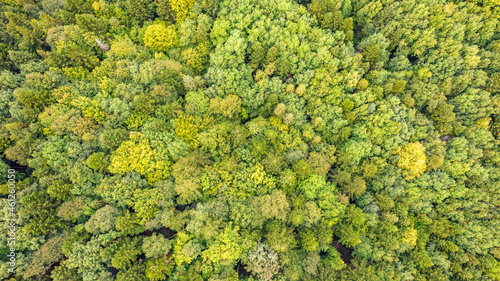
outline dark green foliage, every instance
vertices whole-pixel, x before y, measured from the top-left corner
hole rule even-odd
[[[141,23],[151,18],[152,16],[152,11],[153,5],[152,1],[148,0],[126,0],[126,9],[127,13],[130,18],[135,20],[137,23]],[[160,15],[165,18],[168,12],[166,11],[169,7],[164,5]]]
[[[266,61],[268,64],[274,62],[276,59],[278,55],[278,49],[274,46],[272,46],[268,49],[266,57]]]
[[[343,19],[341,11],[334,11],[336,12],[331,12],[327,13],[324,15],[321,23],[322,27],[329,29],[336,30],[341,28],[343,24]]]
[[[60,202],[59,200],[51,198],[45,191],[35,190],[33,192],[22,197],[21,201],[22,207],[19,211],[22,215],[29,219],[29,222],[24,226],[24,230],[32,235],[37,234],[44,234],[51,233],[61,228],[65,225],[60,218],[56,217],[56,209]]]
[[[253,68],[259,68],[259,66],[263,63],[265,56],[265,52],[263,47],[262,44],[258,43],[252,47],[252,49],[250,57],[251,64]]]
[[[286,59],[279,61],[277,67],[277,72],[279,76],[283,79],[287,78],[289,74],[291,69],[290,62]]]
[[[102,131],[102,132],[99,136],[99,142],[101,146],[105,149],[109,150],[113,150],[117,148],[123,140],[124,141],[127,137],[128,133],[126,130],[122,129],[106,129]]]
[[[47,187],[47,192],[50,197],[58,200],[62,202],[67,200],[70,196],[71,186],[70,184],[66,183],[62,180],[59,179],[52,182],[48,188]]]
[[[171,5],[169,1],[170,0],[154,0],[154,4],[156,8],[156,13],[162,20],[173,23],[175,20],[175,12],[171,10]]]
[[[106,26],[102,19],[97,19],[94,15],[90,14],[77,14],[76,16],[75,14],[76,23],[83,28],[87,30],[95,33],[100,35],[106,33]]]
[[[350,205],[346,210],[346,214],[342,221],[335,230],[336,235],[340,238],[340,242],[344,245],[348,247],[353,247],[360,243],[361,243],[361,237],[364,236],[366,227],[365,224],[366,219],[364,214],[362,210],[352,205]]]
[[[374,64],[380,60],[381,54],[381,48],[379,44],[375,44],[373,45],[369,45],[364,47],[361,52],[363,55],[364,60],[371,63],[372,64]]]

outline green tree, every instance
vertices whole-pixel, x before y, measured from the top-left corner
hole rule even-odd
[[[142,22],[146,21],[152,17],[152,13],[153,7],[152,2],[147,0],[127,0],[126,3],[126,9],[128,16],[138,22]]]
[[[102,152],[93,153],[88,159],[87,157],[86,163],[88,167],[101,172],[102,172],[107,168],[110,163],[109,162],[109,155],[104,155],[106,154]]]
[[[110,205],[106,205],[95,212],[85,224],[85,229],[90,233],[96,234],[105,233],[115,229],[115,225],[116,218],[119,214],[118,210]]]
[[[145,270],[146,277],[150,280],[156,280],[154,281],[162,280],[166,278],[166,276],[170,275],[174,267],[174,265],[173,261],[165,256],[165,257],[154,260],[149,260],[146,266],[146,272]]]
[[[159,235],[155,233],[152,236],[144,238],[142,246],[142,249],[146,256],[146,258],[158,258],[167,254],[170,250],[172,246],[172,242],[164,237],[163,235]]]
[[[338,237],[340,237],[340,242],[348,247],[353,247],[361,243],[361,238],[364,234],[366,229],[365,220],[366,222],[366,217],[362,210],[352,205],[349,205],[346,210],[346,214],[342,220],[335,229],[335,232]]]
[[[238,259],[240,259],[245,250],[248,246],[248,241],[243,241],[243,238],[238,234],[239,228],[238,226],[232,227],[233,226],[228,226],[224,228],[224,229],[216,239],[209,244],[207,249],[202,252],[203,260],[211,263],[218,266],[224,266],[235,265]]]
[[[51,263],[56,262],[63,258],[63,254],[61,250],[63,243],[69,234],[66,232],[59,235],[51,238],[46,241],[34,254],[31,260],[28,270],[25,271],[23,278],[28,278],[42,274],[45,274],[48,268]]]

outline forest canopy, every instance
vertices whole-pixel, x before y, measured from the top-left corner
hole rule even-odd
[[[0,218],[7,226],[15,216],[15,273],[9,272],[9,229],[0,232],[0,279],[74,281],[201,280],[326,280],[500,280],[500,0],[311,0],[0,0],[0,196]],[[12,194],[8,179],[15,174],[15,201]]]

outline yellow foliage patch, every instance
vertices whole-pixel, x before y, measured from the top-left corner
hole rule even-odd
[[[189,12],[189,11],[196,1],[194,0],[169,0],[171,7],[172,10],[176,12],[177,21],[183,21],[187,16]]]
[[[130,135],[130,140],[123,142],[117,150],[112,153],[111,158],[111,164],[108,169],[112,173],[124,174],[133,171],[135,171],[145,176],[149,183],[153,183],[158,180],[165,179],[170,175],[171,163],[163,157],[154,149],[150,146],[149,141],[142,133],[136,133]]]
[[[178,43],[178,38],[176,30],[174,25],[167,26],[162,23],[156,23],[158,24],[153,24],[147,27],[146,31],[145,31],[143,40],[145,45],[154,51],[166,51],[172,47],[176,46]]]
[[[417,177],[421,176],[425,172],[426,168],[426,161],[425,148],[420,142],[409,143],[402,149],[400,148],[395,152],[401,156],[397,164],[397,166],[403,169],[403,173],[406,180],[410,180]]]

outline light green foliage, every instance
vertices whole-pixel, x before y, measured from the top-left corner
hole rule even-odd
[[[100,280],[109,280],[111,277],[109,272],[105,266],[104,261],[100,254],[102,248],[107,246],[120,235],[116,232],[112,231],[102,235],[96,236],[86,243],[78,242],[74,243],[68,256],[68,260],[66,262],[66,266],[70,269],[77,269],[79,274],[84,274],[83,280],[92,280],[92,278],[96,278]],[[108,261],[111,257],[108,256],[104,258]]]
[[[132,40],[128,37],[125,37],[121,38],[111,45],[111,47],[110,52],[111,52],[116,56],[123,59],[130,58],[134,58],[138,53],[138,51]]]
[[[260,211],[263,217],[267,219],[275,219],[286,220],[289,209],[289,204],[287,200],[286,196],[284,192],[280,190],[274,190],[271,194],[262,196],[260,199]]]
[[[300,189],[303,193],[306,198],[312,200],[317,198],[319,193],[324,187],[324,186],[328,185],[323,177],[317,175],[313,175],[309,177],[309,178],[305,180],[299,185]]]
[[[133,198],[126,203],[133,207],[136,213],[138,220],[139,224],[144,224],[150,220],[154,218],[155,215],[158,210],[158,206],[159,202],[163,199],[163,195],[159,193],[153,189],[136,189],[133,194]]]
[[[138,263],[133,265],[127,269],[126,270],[122,270],[117,273],[116,278],[117,281],[130,281],[135,280],[146,281],[147,279],[145,275],[145,270],[143,264]]]
[[[316,224],[321,218],[322,217],[321,210],[316,204],[316,203],[312,201],[309,201],[305,203],[304,208],[304,225],[307,227],[311,227],[311,226]]]
[[[159,280],[163,280],[167,277],[166,276],[170,275],[174,267],[174,265],[173,261],[165,256],[165,257],[159,259],[153,260],[149,260],[146,266],[146,277],[150,280],[158,281]]]
[[[69,197],[69,193],[71,190],[71,185],[59,179],[52,182],[50,186],[47,189],[47,194],[52,198],[62,201],[67,200]]]
[[[220,234],[213,242],[209,244],[206,250],[202,252],[203,259],[205,262],[209,262],[215,265],[227,266],[236,264],[236,261],[240,258],[243,253],[243,251],[248,245],[248,241],[244,241],[238,232],[240,228],[237,226],[233,227],[229,226],[224,228],[224,229]]]
[[[210,102],[210,110],[214,113],[222,114],[222,115],[226,117],[233,118],[237,116],[240,113],[241,109],[241,101],[239,97],[235,95],[229,95],[229,96],[223,99],[219,98],[211,99]]]
[[[114,229],[114,225],[117,215],[118,217],[118,212],[115,208],[110,205],[106,205],[95,212],[85,224],[85,229],[90,233],[96,234],[109,232],[109,231]]]
[[[95,193],[101,197],[106,203],[112,204],[118,207],[126,207],[133,202],[134,192],[136,190],[144,188],[147,186],[147,182],[139,174],[135,172],[131,172],[124,176],[116,175],[115,176],[103,179],[100,183],[95,189]]]
[[[335,248],[331,247],[326,251],[328,255],[325,261],[325,265],[329,268],[333,269],[334,270],[341,270],[346,267],[346,265],[342,259],[340,254]]]
[[[61,219],[56,217],[56,209],[60,201],[50,197],[45,191],[31,190],[31,192],[22,197],[19,202],[23,205],[19,210],[19,216],[29,220],[23,227],[23,231],[32,234],[38,233],[47,234],[63,227],[64,225]],[[12,214],[12,207],[10,211]]]
[[[310,252],[316,251],[319,246],[319,243],[313,232],[309,229],[307,228],[303,228],[299,233],[302,248],[307,251]]]
[[[90,238],[92,234],[86,233],[84,225],[79,225],[74,228],[74,230],[64,242],[62,247],[62,251],[65,256],[68,257],[74,244],[78,242],[84,241]]]
[[[163,235],[159,235],[155,233],[152,236],[144,238],[142,246],[142,249],[145,254],[146,258],[158,258],[167,254],[170,250],[172,246],[172,245],[171,241],[166,239]]]
[[[178,160],[176,164],[172,168],[172,174],[175,179],[175,184],[174,188],[176,192],[179,196],[179,201],[185,203],[191,202],[200,196],[199,185],[200,180],[199,177],[201,173],[201,167],[209,163],[207,158],[202,154],[191,154]]]
[[[247,269],[255,274],[259,279],[264,280],[273,280],[273,276],[280,270],[280,266],[277,253],[269,249],[269,245],[258,243],[253,249],[248,252],[248,256],[249,264],[247,265]]]
[[[104,153],[100,152],[96,153],[93,153],[88,159],[87,157],[86,163],[88,167],[98,171],[102,172],[108,167],[109,163],[109,155],[105,155]]]
[[[190,91],[186,94],[185,98],[186,102],[186,109],[187,113],[194,115],[203,115],[209,112],[209,99],[203,92],[199,90],[200,91]]]
[[[340,238],[340,242],[345,245],[349,247],[353,247],[362,242],[360,238],[364,233],[366,227],[365,225],[366,217],[362,210],[350,204],[345,211],[346,215],[336,228],[336,233]]]
[[[202,55],[199,50],[192,48],[191,48],[184,50],[181,54],[183,59],[188,67],[190,67],[194,72],[195,73],[199,73],[202,69],[203,71],[203,65],[204,59]]]
[[[284,227],[280,224],[275,221],[271,221],[271,222],[267,224],[266,229],[267,228],[266,242],[270,247],[274,251],[281,253],[286,253],[296,246],[297,242],[294,234],[293,229]]]
[[[189,264],[197,257],[201,254],[202,246],[197,239],[193,239],[187,234],[183,232],[177,233],[177,238],[174,245],[173,249],[174,251],[173,256],[175,261],[177,265],[181,265],[184,263]]]
[[[57,212],[57,216],[62,218],[62,219],[74,222],[78,219],[83,212],[85,205],[84,198],[81,197],[77,197],[69,201],[67,201],[61,204],[58,208]]]
[[[129,268],[133,261],[135,261],[137,256],[141,253],[140,249],[138,247],[139,243],[139,239],[136,238],[132,241],[128,241],[124,243],[119,247],[111,260],[111,264],[114,268],[121,269]]]
[[[55,266],[53,271],[51,272],[50,276],[53,280],[57,281],[72,280],[77,280],[78,276],[77,271],[73,269],[71,270],[66,267],[62,265],[58,266]]]
[[[120,232],[124,235],[135,235],[142,232],[146,230],[145,226],[140,225],[136,213],[131,213],[127,210],[123,216],[120,216],[116,218],[115,226],[116,230]]]
[[[175,132],[177,136],[186,142],[190,146],[195,148],[199,145],[199,141],[197,139],[197,134],[200,127],[199,123],[199,119],[194,118],[193,116],[187,117],[181,116],[175,120]]]

